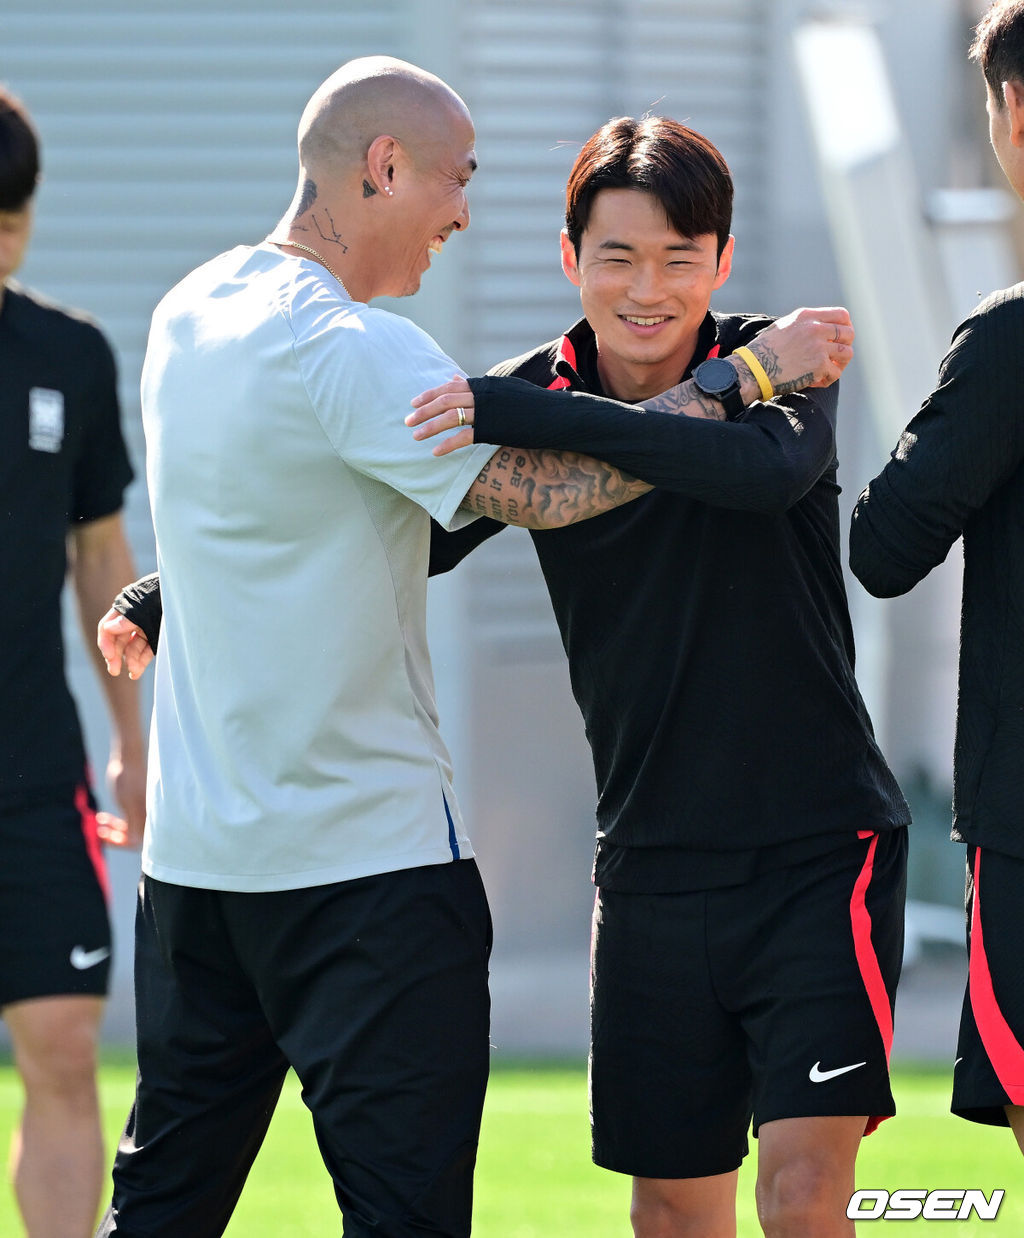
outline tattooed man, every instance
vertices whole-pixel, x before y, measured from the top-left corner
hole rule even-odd
[[[860,1138],[894,1110],[887,1069],[901,951],[908,809],[878,749],[854,679],[852,634],[840,564],[835,447],[836,386],[822,389],[850,359],[853,331],[843,310],[806,310],[774,325],[761,316],[713,314],[709,300],[730,274],[732,183],[722,156],[704,137],[669,119],[610,121],[583,146],[569,179],[561,260],[586,315],[563,336],[495,369],[493,377],[426,394],[413,418],[422,434],[455,429],[435,450],[444,454],[474,440],[553,449],[573,444],[657,486],[654,491],[589,523],[534,535],[592,748],[599,790],[592,1004],[592,1107],[594,1160],[633,1177],[632,1221],[637,1236],[735,1235],[735,1185],[750,1122],[759,1138],[758,1209],[764,1231],[776,1235],[853,1233],[846,1213]],[[831,355],[800,368],[784,364],[779,339],[800,321],[831,344]],[[434,538],[434,567],[447,567],[499,525],[490,524]],[[686,417],[599,404],[582,391],[643,402],[683,378],[663,407]],[[458,429],[453,403],[474,426]]]
[[[578,694],[590,721],[598,720],[596,700],[601,696],[602,725],[618,731],[623,762],[635,764],[638,752],[666,745],[672,752],[651,751],[650,759],[682,773],[685,753],[671,733],[689,705],[689,695],[672,706],[663,736],[654,737],[633,704],[643,699],[653,712],[669,682],[662,675],[676,678],[675,660],[684,653],[693,616],[676,607],[701,582],[689,579],[698,545],[686,546],[692,536],[702,538],[699,521],[687,526],[680,505],[696,506],[679,495],[675,476],[666,481],[666,490],[648,495],[654,476],[638,482],[589,456],[576,456],[567,442],[563,450],[473,446],[462,468],[452,468],[460,454],[435,459],[403,429],[410,397],[432,382],[415,385],[428,371],[448,378],[453,364],[405,321],[371,310],[361,302],[381,293],[415,290],[430,247],[442,241],[452,226],[464,226],[468,217],[461,197],[472,159],[465,148],[472,140],[463,112],[437,134],[436,165],[411,155],[408,110],[387,118],[386,129],[377,111],[360,132],[385,133],[366,148],[359,145],[336,193],[322,163],[305,174],[318,190],[301,189],[291,214],[272,235],[276,239],[229,260],[245,279],[253,261],[273,271],[273,313],[277,315],[278,281],[302,279],[303,297],[316,297],[309,331],[294,342],[281,334],[275,317],[276,354],[289,364],[298,362],[303,387],[293,380],[280,411],[272,405],[253,423],[253,410],[267,406],[272,390],[260,369],[250,390],[242,365],[224,365],[217,357],[217,371],[203,362],[203,385],[217,385],[216,417],[211,404],[173,500],[191,507],[187,487],[209,467],[211,434],[221,441],[225,405],[238,410],[229,450],[239,436],[251,452],[245,469],[204,481],[217,508],[206,537],[213,551],[200,569],[192,559],[195,525],[184,511],[174,521],[190,531],[176,553],[176,545],[163,546],[162,570],[167,619],[157,666],[158,728],[169,724],[160,716],[159,692],[180,667],[216,666],[252,694],[244,710],[220,708],[215,732],[206,734],[198,750],[204,784],[211,780],[209,761],[244,760],[264,729],[268,734],[260,770],[253,771],[249,784],[271,799],[263,813],[287,807],[268,843],[274,863],[298,866],[297,840],[308,829],[309,814],[296,815],[296,783],[317,792],[317,811],[324,802],[323,845],[328,861],[326,878],[342,885],[317,892],[316,900],[362,898],[362,883],[351,881],[370,869],[352,871],[351,864],[370,846],[382,850],[377,867],[425,866],[411,874],[379,875],[373,880],[396,900],[410,882],[418,893],[427,880],[439,887],[467,863],[445,863],[469,852],[454,802],[444,750],[435,736],[431,701],[420,702],[429,682],[422,634],[422,590],[427,572],[427,512],[435,516],[432,565],[437,571],[508,522],[533,528],[563,624],[589,611],[586,653],[569,643]],[[591,248],[612,264],[633,253],[643,257],[641,280],[647,289],[624,282],[616,294],[616,320],[597,323],[601,346],[592,329],[581,323],[564,346],[559,344],[505,368],[510,375],[490,382],[495,392],[477,400],[476,412],[492,397],[497,410],[503,395],[528,412],[526,396],[555,400],[554,417],[581,410],[584,424],[576,429],[585,438],[601,415],[627,419],[627,439],[644,449],[644,433],[667,434],[654,452],[669,472],[687,473],[694,485],[731,487],[763,503],[763,491],[769,489],[780,523],[791,519],[782,509],[811,487],[822,499],[805,504],[797,520],[818,521],[834,483],[830,474],[834,398],[827,393],[791,398],[786,405],[755,404],[749,422],[719,422],[730,408],[735,415],[762,395],[755,373],[784,393],[813,383],[833,383],[851,355],[852,329],[844,310],[802,311],[775,325],[765,318],[726,324],[720,341],[717,323],[706,315],[712,288],[729,274],[728,218],[720,238],[715,224],[709,248],[706,216],[662,219],[656,231],[657,261],[651,261],[650,218],[624,212],[620,189],[598,198],[592,212],[581,216],[585,236],[578,278],[590,281],[584,272]],[[437,1027],[437,1042],[457,1026],[462,1041],[456,1054],[424,1039],[414,1050],[408,1066],[427,1091],[458,1097],[469,1091],[477,1105],[482,1094],[483,1065],[467,1083],[480,1041],[471,1039],[486,1025],[486,1015],[470,1004],[484,1001],[482,969],[472,1000],[454,986],[465,982],[445,969],[415,994],[426,1011],[403,1004],[394,1012],[405,1026]],[[467,1182],[476,1127],[468,1119],[450,1136],[458,1112],[447,1099],[443,1116],[424,1103],[422,1121],[407,1098],[399,1105],[385,1083],[366,1096],[367,1112],[348,1102],[336,1121],[370,1132],[363,1140],[368,1158],[381,1124],[399,1123],[388,1139],[402,1137],[416,1145],[430,1140],[429,1172],[438,1172],[437,1157],[461,1154],[462,1182]],[[764,649],[750,613],[745,643],[735,649],[735,672],[763,657],[783,656],[796,643],[820,638],[817,626],[812,633],[789,630],[790,610],[766,618]],[[101,642],[114,671],[123,661],[136,674],[145,664],[151,648],[130,622],[115,614],[101,624]],[[637,499],[630,505],[639,523],[625,541],[624,526],[604,524],[592,543],[581,544],[580,581],[571,580],[572,543],[545,540],[589,517],[596,531],[606,517],[600,513]],[[316,635],[318,665],[350,667],[341,683],[308,683],[308,648],[292,636],[295,612],[326,617]],[[317,443],[303,450],[301,480],[288,492],[280,488],[284,446],[294,453],[302,444],[295,427],[296,408],[313,398],[318,423],[308,430]],[[159,851],[159,819],[165,791],[154,785],[154,830],[147,887],[165,900],[168,884],[196,882],[176,866],[165,867]],[[376,927],[394,953],[393,984],[409,984],[409,977],[399,968],[404,951],[423,941],[424,927],[413,933],[408,916]],[[393,1051],[392,1040],[355,1039],[359,1028],[368,1024],[375,1007],[346,981],[346,1019],[354,1022],[353,1040],[370,1051],[374,1070],[377,1053]],[[707,352],[727,352],[746,340],[752,346],[748,360],[718,360],[680,388],[671,385],[687,372],[699,337]],[[365,1180],[363,1167],[346,1162],[339,1171],[343,1200],[364,1216],[386,1216],[364,1194],[351,1193]],[[418,795],[412,820],[427,837],[440,829],[442,837],[421,852],[412,852],[395,818],[414,790]],[[327,735],[297,724],[313,698],[324,694],[341,721]],[[256,901],[249,916],[259,928],[252,949],[261,967],[280,968],[281,952],[266,950],[268,910]],[[286,261],[275,252],[307,246],[342,279],[354,303],[310,262]],[[330,1020],[318,1024],[310,1043],[323,1053],[342,1054],[348,1042]],[[446,407],[446,418],[454,427],[468,427],[476,406],[463,380],[458,390],[466,394]],[[156,451],[158,481],[177,472],[157,420],[149,449]],[[826,663],[819,676],[815,661],[822,656],[813,644],[804,656],[816,675],[807,692],[838,667],[848,675],[845,654],[837,652]],[[838,688],[855,739],[868,746],[852,687]],[[583,665],[600,645],[608,649],[607,668],[617,676],[611,699],[597,668]],[[425,734],[431,736],[434,770],[415,782],[413,761]],[[178,378],[147,365],[146,388],[153,402]],[[250,544],[272,521],[285,526],[264,560]],[[353,818],[345,805],[334,806],[326,793],[334,784],[346,796],[361,796],[362,818]],[[279,750],[295,746],[302,759],[301,779],[281,768]],[[458,214],[423,210],[425,204],[448,202],[445,185],[458,185]],[[828,834],[810,850],[832,852],[838,847],[826,810],[817,833]],[[269,868],[236,828],[225,832],[245,847],[244,872],[258,862]],[[154,486],[155,520],[167,522],[169,496]],[[407,562],[397,604],[390,574],[399,555]],[[298,573],[304,555],[310,557],[309,576],[298,584],[278,574],[285,567]],[[464,543],[457,528],[472,514],[486,518]],[[254,658],[249,645],[261,628],[268,628],[266,653]],[[615,225],[608,234],[598,230],[605,202],[614,207]],[[645,401],[643,418],[631,404],[605,400],[587,392]],[[423,1231],[382,1221],[377,1233],[410,1234]],[[615,775],[632,779],[638,798],[660,793],[643,786],[634,771]],[[814,742],[817,720],[788,742]],[[468,1213],[460,1212],[458,1222],[437,1232],[465,1233]],[[647,192],[626,191],[626,203],[649,204]],[[377,1181],[388,1182],[393,1169],[376,1160]],[[668,823],[668,808],[649,818],[655,830]],[[707,668],[709,693],[726,689],[713,681],[718,665]],[[727,457],[739,455],[731,484],[725,478]],[[197,362],[191,358],[188,374],[190,393],[196,389]],[[274,665],[286,646],[294,665],[289,669]],[[400,627],[409,648],[390,652]],[[368,582],[381,575],[381,600],[371,594]],[[351,786],[342,781],[341,760],[352,766]],[[330,553],[320,556],[314,538],[329,539]],[[767,532],[750,548],[751,561],[761,553]],[[383,1002],[391,994],[390,986],[374,976]],[[688,719],[694,738],[703,728],[696,713]],[[804,856],[802,821],[796,823],[797,849]],[[463,144],[449,153],[450,134],[464,135]],[[437,1002],[447,1002],[450,1014],[438,1023]],[[831,605],[831,581],[816,587]],[[779,629],[787,629],[787,642],[773,651]],[[350,548],[347,563],[334,548],[336,541]],[[603,740],[594,735],[600,777]],[[385,726],[376,717],[386,704],[392,707]],[[578,388],[552,395],[539,387]],[[641,591],[631,584],[640,572],[646,581]],[[174,724],[182,717],[176,687]],[[465,1008],[476,1010],[476,1024],[468,1024]],[[753,582],[735,581],[745,597]],[[303,1057],[296,1062],[301,1077],[309,1069]],[[563,593],[579,588],[574,600],[561,601]],[[289,281],[286,305],[298,298]],[[639,632],[646,659],[632,643]],[[852,789],[846,781],[835,792],[844,797]],[[704,826],[714,834],[717,824],[705,815]],[[732,643],[730,627],[722,627],[722,640]],[[756,690],[758,709],[765,705],[763,689]],[[721,825],[731,829],[731,815],[721,814]],[[342,924],[328,930],[344,941]],[[382,1013],[376,1015],[389,1037],[388,1022]],[[823,711],[833,703],[831,696],[818,702]],[[803,552],[794,540],[789,559]],[[744,849],[743,837],[725,843]],[[216,599],[230,597],[221,614]],[[737,524],[737,543],[748,535]],[[685,159],[671,175],[684,175]],[[206,655],[209,642],[217,641],[212,657]],[[186,813],[176,810],[175,830]],[[669,590],[657,597],[665,576]],[[340,138],[332,136],[332,149],[340,149]],[[391,274],[408,273],[403,284]],[[132,1155],[121,1157],[126,1172]],[[334,1087],[348,1079],[342,1070]],[[247,515],[258,504],[262,515]],[[833,643],[843,639],[837,625]],[[290,895],[298,903],[309,894]]]

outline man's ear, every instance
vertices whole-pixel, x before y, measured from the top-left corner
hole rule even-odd
[[[722,251],[718,264],[718,268],[713,285],[713,289],[718,289],[725,283],[731,273],[735,239],[733,235],[730,235]]]
[[[386,196],[392,196],[396,158],[399,152],[399,142],[389,135],[383,135],[374,139],[367,152],[368,179],[375,189]]]
[[[1002,97],[1009,114],[1010,130],[1010,141],[1014,146],[1019,148],[1024,147],[1024,82],[1014,79],[1002,83]]]
[[[581,287],[581,281],[579,273],[575,249],[565,229],[560,232],[561,263],[563,271],[571,283],[577,287]]]

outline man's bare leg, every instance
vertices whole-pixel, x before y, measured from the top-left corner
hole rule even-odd
[[[1006,1105],[1005,1110],[1008,1120],[1021,1152],[1024,1153],[1024,1106]]]
[[[633,1178],[631,1220],[636,1238],[736,1238],[736,1195],[738,1170],[729,1173],[700,1178],[672,1179]]]
[[[758,1215],[765,1238],[850,1238],[855,1232],[855,1224],[845,1213],[855,1188],[855,1161],[868,1118],[861,1116],[784,1119],[763,1124],[759,1131],[759,1160],[756,1193]]]
[[[28,1000],[8,1005],[2,1012],[12,1037],[15,1061],[25,1089],[25,1104],[20,1127],[11,1143],[11,1172],[15,1191],[29,1238],[89,1238],[94,1232],[104,1177],[104,1156],[96,1082],[97,1039],[104,1001],[92,996],[66,996]]]

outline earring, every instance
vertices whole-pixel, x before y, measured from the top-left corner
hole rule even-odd
[[[384,191],[387,196],[393,196],[393,189],[389,186],[385,186]]]

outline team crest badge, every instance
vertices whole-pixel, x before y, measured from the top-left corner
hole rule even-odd
[[[62,391],[35,387],[29,391],[29,445],[31,449],[52,453],[60,452],[64,434],[64,397]]]

